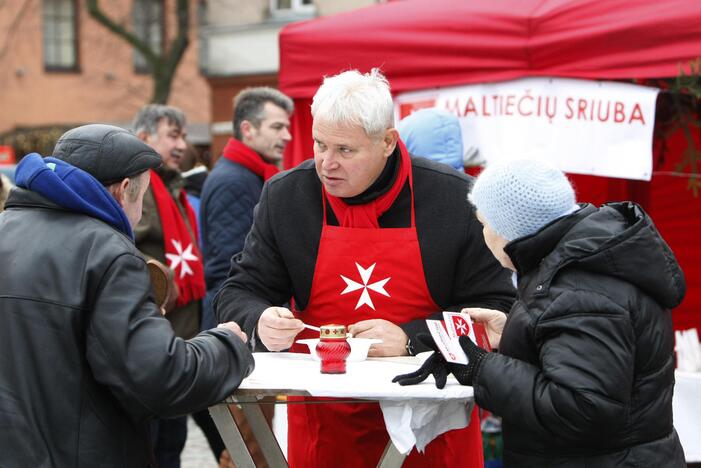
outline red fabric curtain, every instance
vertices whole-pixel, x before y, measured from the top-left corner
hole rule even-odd
[[[683,154],[688,148],[688,143],[682,131],[680,130],[665,140],[666,152],[660,155],[660,145],[656,145],[655,165],[649,191],[650,206],[648,210],[658,229],[672,249],[684,272],[687,286],[687,293],[682,305],[673,311],[673,320],[675,329],[697,328],[701,330],[701,196],[695,197],[687,187],[689,176],[679,172],[678,166],[682,160]],[[701,129],[693,128],[691,135],[695,142],[696,148],[701,148]]]
[[[287,146],[284,156],[283,167],[287,169],[294,167],[306,159],[313,157],[312,123],[311,108],[311,99],[294,99],[295,108],[291,120],[291,128],[292,140]]]

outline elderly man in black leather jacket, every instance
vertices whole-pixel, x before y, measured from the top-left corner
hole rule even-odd
[[[228,396],[253,369],[253,360],[245,342],[247,337],[233,321],[188,340],[177,338],[153,301],[146,264],[134,244],[132,228],[141,216],[141,203],[149,182],[149,170],[162,164],[158,154],[127,131],[106,125],[88,125],[67,132],[58,142],[53,159],[30,154],[20,162],[15,176],[18,187],[12,190],[0,219],[0,256],[5,266],[0,272],[0,389],[0,467],[99,466],[140,467],[151,463],[147,420],[154,416],[165,417],[186,414],[206,407]]]

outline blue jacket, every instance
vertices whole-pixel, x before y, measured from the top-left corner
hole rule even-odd
[[[205,181],[202,192],[200,203],[201,238],[203,250],[205,275],[208,291],[216,290],[228,275],[231,257],[243,249],[244,241],[253,223],[253,211],[261,195],[263,184],[263,179],[243,166],[221,157]]]

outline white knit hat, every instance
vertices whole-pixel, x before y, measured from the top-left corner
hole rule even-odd
[[[535,160],[513,160],[491,164],[479,175],[469,196],[470,200],[494,231],[509,241],[532,234],[553,220],[571,212],[576,208],[574,190],[565,175],[559,170],[544,162]]]

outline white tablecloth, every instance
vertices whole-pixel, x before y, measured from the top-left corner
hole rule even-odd
[[[254,353],[256,365],[254,372],[242,382],[240,389],[281,390],[292,390],[307,391],[311,396],[326,397],[371,399],[379,401],[388,432],[396,448],[403,453],[408,453],[414,445],[421,450],[435,437],[449,430],[465,427],[470,423],[466,403],[473,399],[473,388],[459,385],[451,375],[444,389],[438,391],[431,377],[421,384],[403,387],[391,382],[394,376],[416,370],[421,361],[417,357],[370,359],[360,362],[348,362],[346,374],[333,375],[320,373],[320,363],[311,359],[310,355],[290,353]]]
[[[675,376],[676,381],[673,400],[673,409],[674,425],[680,438],[685,454],[687,462],[701,462],[701,373],[693,373],[676,371]]]

